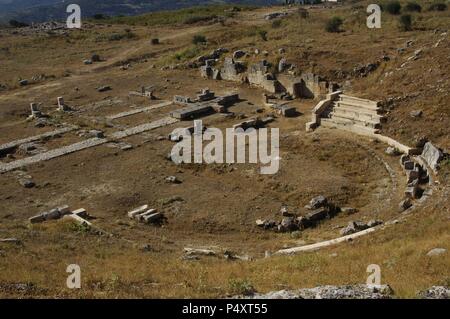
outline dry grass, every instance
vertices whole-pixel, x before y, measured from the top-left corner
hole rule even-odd
[[[449,166],[445,165],[435,203],[431,202],[418,210],[406,221],[366,238],[317,252],[288,257],[276,257],[248,262],[235,262],[209,258],[191,262],[180,260],[181,250],[177,242],[180,238],[132,225],[128,228],[114,220],[136,199],[153,198],[155,189],[162,190],[159,198],[169,198],[171,194],[157,183],[139,181],[150,177],[135,169],[141,167],[158,172],[162,167],[146,167],[142,161],[133,161],[118,156],[121,165],[109,164],[108,152],[94,165],[88,153],[77,160],[87,163],[81,170],[97,173],[88,177],[90,182],[97,178],[104,182],[111,176],[101,169],[118,170],[122,167],[131,167],[128,176],[140,176],[120,198],[95,197],[99,202],[92,201],[93,208],[104,213],[99,223],[122,234],[132,233],[138,243],[152,242],[152,252],[143,252],[138,245],[117,237],[99,236],[60,221],[28,228],[21,220],[32,214],[27,208],[33,205],[33,210],[46,205],[41,199],[53,199],[45,188],[38,195],[26,197],[15,206],[20,217],[0,219],[0,237],[18,237],[24,240],[24,246],[0,245],[0,297],[19,297],[21,292],[5,289],[8,283],[33,283],[35,288],[23,294],[29,297],[168,297],[221,297],[254,288],[262,292],[287,288],[311,287],[326,284],[364,283],[367,277],[366,269],[369,264],[380,264],[382,271],[382,282],[390,284],[399,297],[413,298],[417,291],[436,284],[450,284],[449,254],[433,258],[425,256],[430,249],[440,246],[450,251],[449,218],[449,201],[442,193],[449,190]],[[147,18],[141,18],[131,30],[137,37],[115,41],[108,41],[110,35],[124,33],[126,25],[97,26],[90,30],[71,33],[68,37],[56,36],[24,37],[4,35],[0,47],[0,83],[6,83],[15,90],[1,101],[1,117],[7,112],[16,121],[20,119],[14,112],[36,95],[46,97],[42,92],[32,94],[16,87],[18,77],[29,78],[38,72],[54,76],[44,84],[64,84],[64,76],[81,87],[81,92],[75,97],[84,103],[105,97],[91,95],[90,87],[105,79],[114,83],[114,95],[126,95],[128,90],[137,88],[139,83],[156,83],[161,86],[167,84],[161,80],[171,76],[193,89],[192,82],[198,86],[207,84],[182,71],[166,74],[150,68],[150,64],[162,65],[187,61],[193,56],[220,47],[268,50],[270,62],[279,60],[278,47],[286,48],[288,60],[298,65],[300,71],[312,71],[344,84],[348,79],[338,77],[335,71],[351,71],[355,65],[373,62],[386,52],[392,59],[366,78],[353,79],[345,89],[359,96],[380,99],[419,92],[419,96],[400,103],[392,111],[385,132],[408,143],[416,134],[425,134],[440,145],[449,148],[448,69],[448,38],[438,50],[432,48],[438,37],[432,30],[448,30],[448,12],[426,12],[414,14],[415,28],[412,32],[400,32],[397,27],[397,18],[384,14],[382,30],[368,30],[365,26],[365,5],[371,1],[362,1],[359,9],[346,7],[334,10],[311,10],[307,19],[295,15],[286,19],[277,27],[259,18],[267,9],[243,12],[221,24],[171,27],[155,25],[150,28],[143,26]],[[226,239],[224,244],[256,245],[255,250],[303,241],[307,243],[336,234],[325,227],[301,234],[300,238],[270,233],[256,234],[228,224],[224,216],[216,217],[225,207],[216,207],[213,220],[228,227],[231,235],[216,238]],[[319,164],[335,161],[335,169],[356,183],[364,181],[361,170],[372,173],[378,168],[349,151],[339,154],[339,145],[314,150],[315,144],[292,145],[291,152],[309,149]],[[296,186],[298,181],[279,181],[253,180],[255,184],[266,185],[264,204],[272,208],[284,201],[299,205],[311,194],[296,190],[282,196],[276,191],[267,190],[272,186]],[[33,175],[46,179],[59,180],[60,176],[44,176],[44,169],[56,170],[65,168],[76,182],[81,181],[79,164],[68,160],[70,168],[59,162],[32,170]],[[83,289],[73,292],[65,288],[67,264],[79,263],[82,270]],[[364,197],[374,185],[359,188],[353,184],[332,194],[344,202],[351,195],[363,206],[370,200]],[[324,23],[332,14],[344,18],[343,33],[331,34],[324,32]],[[137,80],[116,70],[117,62],[135,58]],[[80,62],[96,52],[109,60],[95,69],[85,68]],[[424,58],[417,60],[408,70],[395,70],[418,48],[424,48]],[[247,222],[254,217],[250,211],[256,202],[248,201],[237,217]],[[205,46],[192,47],[191,41],[194,34],[204,34],[209,41]],[[416,108],[423,108],[426,118],[412,121],[408,113]],[[395,52],[412,38],[416,43],[402,56]],[[200,224],[197,229],[184,219],[193,235],[210,225]],[[138,149],[141,158],[164,150]],[[195,178],[211,177],[212,173],[193,169]],[[154,37],[162,37],[161,46],[151,46],[148,41]],[[68,85],[61,88],[58,94],[71,94],[73,87]],[[217,236],[203,233],[204,237],[191,239],[197,243]],[[17,189],[16,183],[5,179],[5,189]],[[1,199],[13,206],[6,191],[0,191]],[[72,189],[66,192],[74,201],[82,202],[87,200],[72,195]],[[257,30],[265,30],[269,41],[262,41]],[[197,201],[205,207],[215,195]],[[392,71],[396,72],[392,78],[386,79],[383,74]],[[57,184],[50,189],[56,193],[63,185]],[[247,62],[259,60],[259,56],[248,58]],[[189,232],[179,232],[185,241]],[[109,205],[107,210],[101,206],[100,201]],[[136,189],[147,193],[136,196]],[[258,240],[265,243],[257,247]]]

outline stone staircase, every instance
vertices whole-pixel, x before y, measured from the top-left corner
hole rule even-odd
[[[357,133],[368,134],[378,134],[382,124],[386,119],[383,115],[383,110],[379,107],[379,103],[374,101],[359,98],[341,94],[338,99],[334,101],[326,114],[324,114],[320,121],[322,126],[338,128],[348,130]]]

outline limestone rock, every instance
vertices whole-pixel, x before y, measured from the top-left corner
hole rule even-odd
[[[326,206],[328,203],[328,202],[327,198],[321,195],[312,199],[309,204],[310,208],[314,210],[314,209],[318,209],[318,208]]]
[[[168,176],[170,177],[166,177],[165,181],[169,183],[176,184],[181,184],[182,182],[175,176]]]
[[[233,59],[238,59],[246,55],[246,52],[242,50],[238,50],[234,52],[233,55]]]
[[[281,232],[285,232],[297,230],[298,228],[297,224],[295,223],[295,219],[292,217],[286,217],[284,218],[283,218],[279,226],[278,225],[278,230]]]
[[[386,154],[392,156],[397,156],[401,154],[396,148],[389,146],[385,151]]]
[[[340,233],[341,233],[342,236],[345,236],[362,231],[369,228],[370,227],[366,224],[362,222],[358,221],[350,221],[347,227],[343,228]]]
[[[276,291],[265,294],[254,293],[253,295],[245,297],[251,299],[390,299],[393,295],[392,289],[387,285],[374,286],[364,285],[356,285],[352,286],[348,285],[349,286],[321,286],[313,288],[294,290],[286,290]],[[238,296],[234,298],[242,298],[242,296]]]
[[[427,256],[431,257],[436,256],[438,256],[446,253],[447,250],[443,248],[435,248],[431,250],[427,253]]]
[[[358,211],[358,209],[350,207],[342,207],[341,210],[341,212],[347,215],[351,215],[357,213]]]
[[[35,185],[34,181],[30,179],[20,179],[19,181],[20,185],[26,188],[33,188]]]
[[[418,118],[422,116],[423,112],[422,110],[417,110],[410,112],[410,116],[414,118]]]
[[[433,286],[428,289],[419,293],[418,297],[425,299],[450,299],[450,289],[447,285],[447,287],[443,286]]]
[[[422,154],[422,156],[430,167],[436,172],[439,168],[439,164],[440,162],[443,158],[443,154],[442,150],[441,150],[435,146],[430,142],[427,142],[424,147]]]
[[[109,86],[100,86],[102,87],[98,87],[97,90],[99,92],[104,92],[112,90],[113,89]]]
[[[399,207],[399,211],[402,212],[410,208],[411,206],[412,208],[412,204],[411,199],[407,198],[405,199],[404,200],[400,202]]]

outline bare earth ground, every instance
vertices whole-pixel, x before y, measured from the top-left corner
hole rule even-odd
[[[241,292],[240,288],[251,285],[259,291],[365,282],[369,263],[382,266],[382,282],[390,284],[399,297],[414,297],[417,291],[436,284],[449,284],[449,253],[432,259],[425,254],[435,247],[449,248],[449,164],[442,166],[432,199],[403,222],[364,238],[323,250],[296,256],[263,258],[265,252],[317,242],[338,237],[340,228],[352,220],[392,220],[400,217],[397,206],[402,197],[404,178],[397,158],[384,154],[385,145],[338,130],[320,129],[311,134],[303,130],[316,101],[300,100],[293,103],[303,115],[295,118],[279,118],[268,127],[281,128],[281,170],[275,175],[259,175],[259,165],[176,165],[165,158],[174,144],[157,138],[170,133],[176,127],[188,127],[193,122],[183,122],[124,139],[135,147],[127,152],[104,145],[27,167],[25,171],[36,183],[36,187],[27,190],[18,183],[17,171],[0,175],[0,238],[17,237],[22,245],[0,244],[0,297],[220,297]],[[0,30],[0,82],[10,88],[0,92],[0,144],[53,130],[54,126],[39,128],[27,120],[30,102],[42,102],[41,111],[50,114],[55,124],[70,123],[85,129],[99,129],[108,133],[161,119],[178,107],[169,106],[106,123],[102,117],[171,100],[174,94],[191,95],[207,86],[218,94],[238,92],[242,100],[230,110],[252,116],[270,115],[270,110],[255,113],[262,105],[262,90],[233,83],[201,79],[197,70],[161,70],[162,66],[180,62],[173,55],[190,48],[193,34],[205,34],[209,43],[198,52],[208,52],[218,47],[269,50],[269,60],[277,63],[279,47],[285,48],[287,58],[305,71],[312,71],[342,84],[349,94],[379,100],[398,97],[382,132],[411,146],[415,137],[425,135],[442,148],[449,148],[449,37],[440,35],[448,29],[448,13],[423,13],[414,32],[398,32],[394,19],[389,17],[381,30],[367,31],[363,10],[345,7],[338,9],[311,9],[307,20],[294,16],[283,20],[281,28],[274,28],[260,17],[269,9],[243,12],[221,24],[168,27],[130,26],[136,38],[105,42],[100,36],[123,31],[124,25],[91,25],[88,29],[72,32],[67,36],[39,34],[23,36]],[[351,216],[341,215],[316,227],[297,234],[283,234],[261,230],[255,226],[255,220],[261,218],[280,219],[279,210],[284,204],[300,215],[311,198],[322,193],[340,206],[356,207],[360,212]],[[62,220],[29,226],[27,219],[35,214],[66,204],[73,209],[83,207],[96,218],[93,223],[111,235],[99,235]],[[183,247],[214,247],[252,256],[254,261],[230,261],[209,256],[196,261],[181,261]],[[162,227],[148,226],[129,220],[125,212],[146,203],[164,212],[169,221]],[[384,54],[392,57],[366,78],[347,75],[356,65],[372,62]],[[74,292],[65,288],[68,264],[80,264],[82,271],[83,289]],[[345,32],[334,34],[322,32],[325,19],[334,14],[346,16]],[[73,132],[43,143],[48,150],[84,140]],[[205,125],[226,129],[241,120],[212,115],[202,119]],[[128,96],[128,91],[137,90],[143,85],[154,87],[157,102]],[[17,85],[18,78],[28,78],[42,73],[52,77],[24,88]],[[57,96],[63,96],[76,113],[62,115],[55,111]],[[269,41],[265,42],[248,30],[255,27],[268,29]],[[85,66],[81,62],[95,52],[107,61]],[[418,49],[423,49],[421,58],[400,69],[401,64]],[[172,174],[183,181],[175,186],[164,181]],[[411,118],[409,112],[422,109],[425,115],[418,119]],[[408,40],[415,42],[402,53],[396,52]],[[162,44],[153,47],[148,41],[158,35]],[[110,84],[112,91],[100,93],[95,88]],[[396,173],[394,180],[385,168],[386,163]],[[118,67],[129,63],[131,68],[123,70]],[[16,283],[29,284],[20,290]],[[2,156],[0,162],[12,161]]]

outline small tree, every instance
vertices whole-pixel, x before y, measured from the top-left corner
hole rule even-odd
[[[343,20],[339,17],[336,16],[328,20],[325,26],[325,30],[328,32],[339,32],[341,31],[340,28],[342,26],[343,22]]]
[[[411,31],[412,29],[412,19],[411,15],[407,14],[400,16],[400,26],[399,24],[400,30],[405,31]]]
[[[401,8],[401,4],[398,2],[400,1],[389,1],[386,5],[386,11],[391,14],[393,15],[397,15],[400,14]]]
[[[421,12],[422,8],[421,7],[418,3],[414,2],[408,2],[404,8],[405,11],[410,12]]]
[[[9,22],[10,26],[16,28],[20,28],[29,26],[28,24],[15,20],[10,20]]]
[[[206,37],[202,35],[195,35],[192,40],[192,43],[196,45],[206,43],[207,41]]]

